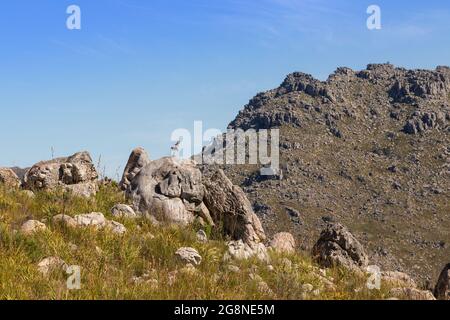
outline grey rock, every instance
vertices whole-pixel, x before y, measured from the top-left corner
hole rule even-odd
[[[139,147],[132,151],[126,166],[121,180],[119,186],[124,192],[128,187],[133,179],[141,169],[147,165],[151,161],[146,151],[143,148]]]
[[[363,247],[357,239],[342,225],[338,223],[331,223],[322,232],[319,239],[313,248],[312,253],[315,260],[323,267],[342,266],[352,269],[366,268],[368,265],[368,257]]]
[[[201,204],[203,197],[203,188],[200,170],[196,166],[195,162],[188,160],[180,160],[175,158],[167,157],[152,161],[139,171],[126,190],[126,195],[132,202],[135,209],[142,215],[148,215],[152,216],[161,222],[165,222],[186,225],[192,223],[196,215],[196,208]],[[188,205],[184,205],[186,201]],[[172,190],[179,190],[175,192]]]
[[[421,290],[414,288],[392,288],[389,293],[393,296],[400,299],[415,300],[436,300],[431,291],[425,290]]]
[[[62,271],[66,271],[68,267],[67,263],[65,261],[58,257],[52,256],[53,257],[49,257],[45,258],[38,263],[37,267],[39,272],[45,276],[49,275],[52,271],[60,270]]]
[[[21,233],[25,235],[30,235],[35,233],[38,232],[46,230],[47,228],[45,224],[39,221],[35,220],[29,220],[22,224],[22,225],[20,229]]]
[[[24,183],[26,188],[32,190],[51,190],[60,187],[64,187],[78,195],[91,195],[97,191],[96,183],[98,176],[96,169],[88,152],[80,152],[68,157],[55,159],[47,161],[43,161],[36,164],[25,174]]]
[[[100,213],[92,212],[94,213],[82,214],[74,216],[74,220],[76,221],[77,226],[82,227],[88,227],[92,226],[95,227],[100,228],[105,226],[107,221],[102,213]]]
[[[202,258],[196,249],[189,247],[183,247],[179,249],[178,249],[175,254],[179,259],[185,263],[194,265],[198,265],[202,262]]]
[[[138,216],[132,207],[128,205],[124,204],[117,204],[111,209],[111,213],[113,217],[120,218],[128,218],[133,219],[137,217]]]
[[[203,173],[203,183],[205,187],[205,192],[204,201],[211,214],[212,218],[216,224],[223,225],[225,233],[230,236],[235,240],[241,239],[248,244],[258,243],[265,240],[266,236],[259,219],[254,212],[250,203],[245,194],[240,187],[233,185],[231,181],[227,178],[223,171],[219,170],[205,170]]]
[[[255,257],[261,261],[268,262],[269,258],[267,250],[263,243],[245,243],[241,240],[236,241],[231,241],[227,243],[228,249],[224,257],[224,260],[227,261],[234,259],[235,260],[246,260]]]
[[[198,241],[201,242],[205,243],[208,242],[208,239],[206,234],[204,230],[199,230],[196,235]]]
[[[122,224],[118,222],[112,220],[108,220],[107,222],[106,220],[105,228],[109,230],[113,233],[117,234],[122,235],[127,232],[127,231],[126,227]]]

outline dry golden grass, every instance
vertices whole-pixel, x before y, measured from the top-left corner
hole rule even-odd
[[[270,267],[265,263],[255,260],[231,262],[240,268],[240,272],[231,272],[228,268],[229,262],[224,262],[225,240],[213,230],[205,229],[211,239],[207,244],[196,241],[196,232],[199,227],[183,228],[151,225],[147,220],[120,220],[128,230],[125,235],[120,236],[104,230],[77,229],[51,224],[51,216],[62,213],[70,215],[93,212],[102,212],[108,217],[110,209],[114,204],[125,202],[123,196],[115,186],[102,187],[99,193],[92,199],[75,198],[60,192],[47,192],[37,193],[35,198],[30,198],[20,190],[8,190],[0,186],[0,299],[291,299],[382,299],[387,297],[387,287],[380,290],[368,290],[365,285],[367,279],[342,269],[327,270],[327,277],[332,278],[336,286],[335,290],[327,289],[318,275],[319,270],[305,254],[284,255],[271,253]],[[54,271],[46,277],[37,271],[37,263],[48,256],[59,256],[70,265],[81,266],[81,290],[68,290],[66,283],[68,275],[63,271]],[[175,251],[182,246],[190,246],[196,248],[204,259],[194,273],[186,271],[174,256]],[[44,221],[49,229],[26,237],[17,231],[22,223],[31,218]],[[315,292],[305,293],[302,286],[307,283],[313,285]],[[270,290],[260,290],[262,280]],[[137,276],[141,281],[133,281]]]

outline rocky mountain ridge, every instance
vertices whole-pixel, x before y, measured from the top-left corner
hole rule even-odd
[[[234,183],[242,186],[270,234],[287,228],[296,235],[304,249],[310,250],[319,231],[330,221],[338,221],[356,231],[358,237],[368,249],[371,260],[388,269],[407,272],[423,282],[432,281],[438,277],[437,271],[445,264],[450,252],[450,72],[450,67],[437,67],[434,71],[397,68],[390,64],[370,64],[365,70],[355,71],[348,68],[339,68],[325,81],[316,80],[312,76],[298,72],[288,75],[279,87],[256,95],[228,126],[233,129],[280,129],[280,151],[283,180],[262,178],[255,166],[225,166],[224,170]]]

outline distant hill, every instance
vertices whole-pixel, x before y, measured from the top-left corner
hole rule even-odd
[[[435,280],[442,268],[448,261],[450,246],[450,67],[438,67],[434,71],[397,68],[389,64],[370,64],[366,70],[354,71],[348,68],[339,68],[324,83],[304,73],[290,73],[278,88],[256,95],[230,124],[229,128],[254,129],[280,128],[281,161],[285,176],[282,180],[261,178],[255,166],[228,166],[223,168],[234,183],[241,185],[251,200],[268,233],[289,229],[298,237],[304,249],[310,249],[327,220],[335,220],[347,225],[363,243],[370,253],[371,262],[389,270],[402,270],[421,280]]]

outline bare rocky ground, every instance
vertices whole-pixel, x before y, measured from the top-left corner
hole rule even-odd
[[[435,282],[450,255],[450,126],[450,67],[439,67],[433,71],[396,68],[389,64],[374,64],[359,72],[341,67],[323,83],[304,73],[291,73],[278,88],[256,95],[230,124],[229,128],[254,129],[280,128],[280,148],[283,179],[272,178],[268,179],[259,175],[259,166],[225,166],[224,170],[233,182],[243,188],[269,235],[288,230],[295,235],[302,249],[310,251],[320,232],[329,221],[337,221],[348,227],[362,243],[368,252],[371,263],[379,265],[385,270],[404,271],[424,285]]]

